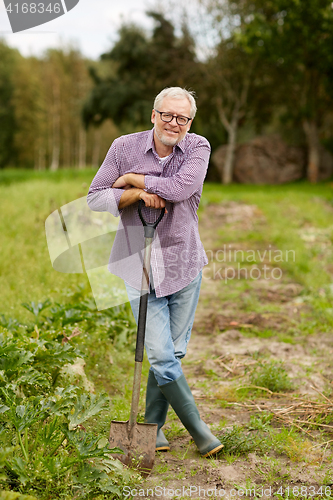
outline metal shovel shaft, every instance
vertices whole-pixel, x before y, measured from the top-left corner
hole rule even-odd
[[[137,334],[135,358],[135,364],[133,386],[131,409],[129,422],[130,430],[137,420],[140,392],[142,365],[144,350],[144,345],[146,322],[148,300],[149,276],[152,238],[145,238],[145,243],[143,264],[143,268],[140,300],[138,321]]]

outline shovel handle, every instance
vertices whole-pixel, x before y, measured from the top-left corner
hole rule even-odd
[[[143,225],[145,230],[145,237],[153,237],[154,233],[154,231],[162,219],[165,213],[165,209],[164,207],[162,208],[159,216],[156,220],[155,222],[149,222],[144,219],[142,212],[142,208],[144,205],[144,201],[140,198],[138,209],[139,216]],[[150,231],[145,228],[152,228]],[[146,236],[147,234],[150,236]]]
[[[152,223],[146,221],[142,214],[142,208],[144,204],[143,200],[140,200],[138,209],[139,215],[145,230],[145,244],[143,264],[143,269],[139,310],[136,348],[135,361],[139,362],[143,361],[144,344],[148,301],[149,276],[150,272],[151,244],[157,226],[164,216],[165,208],[162,208],[159,217]]]
[[[135,363],[133,387],[131,410],[129,422],[130,429],[132,429],[137,418],[140,390],[142,365],[144,350],[144,346],[148,300],[149,279],[151,251],[151,246],[155,231],[157,226],[164,216],[165,210],[163,207],[159,216],[154,223],[149,223],[143,218],[142,211],[143,201],[140,200],[138,209],[139,215],[144,227],[145,243],[141,292],[139,307],[135,357]]]

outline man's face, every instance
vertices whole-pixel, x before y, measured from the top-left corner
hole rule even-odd
[[[154,125],[154,138],[166,146],[173,146],[179,143],[185,136],[191,125],[192,121],[189,121],[187,125],[183,126],[178,125],[175,118],[170,122],[168,123],[162,121],[160,114],[153,110],[152,113],[151,120]],[[187,98],[181,99],[177,99],[165,97],[158,111],[171,113],[172,115],[176,115],[190,117],[190,103]]]

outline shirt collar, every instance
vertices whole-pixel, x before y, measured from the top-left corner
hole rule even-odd
[[[145,151],[146,154],[149,150],[155,151],[156,153],[154,142],[154,128],[153,128],[149,131],[148,135],[147,140]],[[175,151],[175,148],[178,147],[182,152],[183,154],[185,151],[185,144],[186,134],[184,138],[177,144],[174,146],[173,151]]]
[[[154,138],[154,128],[149,131],[148,132],[147,141],[145,151],[146,154],[151,148],[154,152],[155,150],[153,136]]]

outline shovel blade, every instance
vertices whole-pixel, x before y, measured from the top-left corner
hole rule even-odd
[[[142,475],[147,476],[151,471],[154,464],[156,443],[157,431],[157,424],[135,423],[130,429],[129,421],[123,422],[112,421],[110,429],[109,443],[112,448],[117,447],[123,450],[123,454],[119,453],[113,455],[113,457],[118,459],[124,464],[138,469]]]

